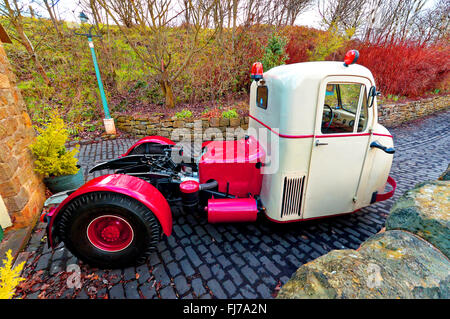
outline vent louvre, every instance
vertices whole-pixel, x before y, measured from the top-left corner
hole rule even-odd
[[[305,176],[297,177],[286,177],[284,178],[283,195],[281,213],[281,217],[294,215],[301,216],[302,202],[304,186]]]

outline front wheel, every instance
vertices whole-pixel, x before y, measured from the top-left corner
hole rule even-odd
[[[66,206],[62,212],[57,228],[60,237],[70,251],[81,260],[92,266],[103,268],[120,268],[144,263],[155,249],[160,237],[160,226],[156,217],[147,207],[136,200],[125,195],[109,192],[92,192],[76,198]]]

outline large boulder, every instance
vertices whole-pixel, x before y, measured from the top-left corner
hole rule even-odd
[[[450,164],[449,164],[446,170],[438,179],[438,180],[449,181],[450,181]]]
[[[435,246],[440,250],[448,257],[450,257],[450,208],[449,204],[450,196],[450,181],[432,181],[419,184],[413,189],[406,192],[394,205],[386,221],[386,230],[391,230],[395,229],[409,231],[421,237]]]
[[[280,299],[301,298],[449,298],[450,268],[450,262],[440,251],[424,240],[410,233],[397,230],[393,230],[377,234],[364,243],[358,250],[335,250],[300,267],[290,280],[283,286],[278,295]]]

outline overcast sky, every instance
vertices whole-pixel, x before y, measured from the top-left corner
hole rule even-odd
[[[79,0],[59,0],[58,7],[59,15],[63,20],[70,21],[79,22],[78,16],[81,10],[79,3]],[[317,4],[313,4],[310,9],[299,16],[296,21],[296,24],[301,25],[305,25],[319,27],[320,17],[317,10]],[[30,0],[35,11],[41,16],[48,17],[47,11],[44,6],[39,4],[43,1],[35,0]]]
[[[67,21],[73,21],[78,22],[78,16],[81,10],[79,3],[79,0],[59,0],[58,6],[59,14],[61,18]],[[318,28],[320,25],[320,17],[318,11],[317,1],[310,7],[310,9],[301,14],[297,19],[295,25],[304,25]],[[38,5],[43,1],[35,0],[29,0],[33,5],[36,11],[38,11],[40,15],[47,17],[48,15],[45,8],[41,5]],[[437,0],[428,0],[425,6],[427,8],[432,6]]]

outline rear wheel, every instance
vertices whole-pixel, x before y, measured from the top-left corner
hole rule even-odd
[[[119,268],[144,263],[155,249],[160,237],[160,225],[154,214],[144,205],[132,198],[121,194],[109,192],[93,192],[81,196],[71,201],[62,212],[57,226],[58,234],[69,250],[80,259],[92,266],[103,268]]]

